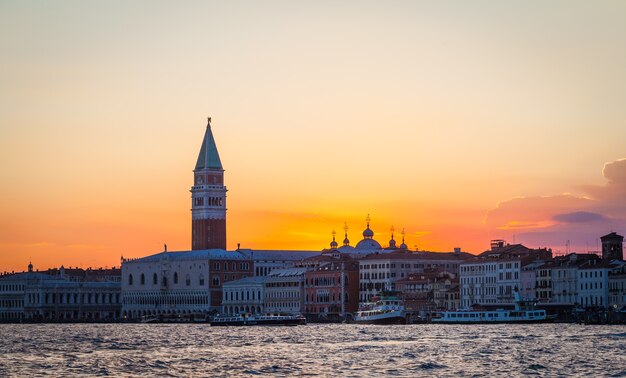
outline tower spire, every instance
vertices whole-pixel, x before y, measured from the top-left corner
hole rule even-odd
[[[195,170],[206,169],[219,170],[223,170],[222,164],[219,155],[214,137],[212,133],[211,126],[211,117],[208,117],[206,130],[196,164]]]

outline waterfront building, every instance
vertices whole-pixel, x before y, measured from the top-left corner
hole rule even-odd
[[[451,291],[455,287],[459,287],[459,281],[458,277],[454,274],[447,272],[441,272],[431,279],[432,283],[433,297],[434,304],[437,309],[446,310],[446,305],[447,297]]]
[[[315,320],[339,320],[353,314],[358,310],[359,298],[359,262],[346,254],[342,254],[337,251],[334,253],[326,253],[306,260],[315,262],[305,274],[305,291],[304,314]]]
[[[320,255],[320,251],[294,250],[268,250],[246,249],[238,249],[236,250],[254,261],[254,276],[266,276],[274,269],[283,269],[302,266],[304,261],[309,258]]]
[[[553,262],[548,264],[551,270],[552,284],[552,291],[550,300],[550,304],[568,306],[574,306],[578,301],[578,284],[579,268],[583,265],[591,262],[596,263],[600,262],[600,258],[595,254],[586,254],[572,253],[568,255],[555,258]]]
[[[402,292],[405,309],[412,311],[418,311],[423,314],[438,310],[444,310],[453,306],[456,308],[455,298],[452,289],[459,286],[459,282],[455,275],[446,271],[436,270],[430,270],[423,273],[411,273],[406,278],[395,281],[395,290]]]
[[[480,305],[484,307],[496,307],[500,305],[506,305],[510,306],[514,305],[514,292],[521,287],[521,272],[522,262],[518,259],[506,259],[502,258],[494,261],[472,261],[461,264],[460,282],[461,286],[461,304],[462,308],[468,308],[474,305]]]
[[[514,306],[514,290],[522,290],[522,268],[534,261],[551,261],[553,252],[549,249],[531,249],[519,244],[510,245],[501,240],[492,240],[490,249],[462,263],[460,268],[461,308],[468,308],[475,305],[480,305],[485,307]],[[537,265],[535,273],[536,279],[542,282],[548,278],[542,276],[542,265]],[[536,293],[536,298],[540,294]]]
[[[480,305],[485,306],[498,304],[497,290],[498,272],[498,261],[480,261],[479,260],[463,262],[460,267],[460,308],[469,308],[475,305]]]
[[[272,313],[302,314],[304,310],[304,304],[305,294],[304,290],[305,274],[309,268],[290,268],[288,269],[274,269],[266,276],[265,285],[265,313]]]
[[[536,281],[535,290],[536,298],[539,303],[549,303],[551,300],[553,290],[552,285],[552,267],[553,267],[551,263],[547,263],[542,265],[537,268],[536,277]]]
[[[582,308],[595,307],[601,307],[608,308],[610,304],[609,299],[609,272],[618,270],[626,264],[622,261],[608,261],[604,260],[599,262],[592,260],[580,266],[578,273],[578,302]]]
[[[253,261],[243,254],[236,251],[230,252],[222,250],[198,250],[196,251],[172,252],[165,251],[142,258],[122,259],[122,275],[123,315],[128,318],[138,318],[148,315],[205,313],[219,311],[222,305],[222,283],[253,276]]]
[[[623,244],[624,236],[620,235],[615,232],[612,232],[606,235],[605,235],[600,238],[602,243],[602,259],[607,260],[624,260],[623,249]]]
[[[119,319],[121,306],[120,294],[119,269],[94,270],[72,269],[67,270],[63,267],[45,272],[33,272],[33,265],[29,264],[27,272],[13,274],[0,277],[0,321],[113,321]],[[103,274],[90,274],[97,271]]]
[[[536,289],[537,271],[542,265],[547,264],[543,261],[539,260],[538,261],[534,261],[523,266],[521,272],[521,280],[520,293],[521,297],[525,300],[536,300]]]
[[[445,297],[445,302],[444,306],[446,311],[453,311],[461,308],[460,305],[460,286],[458,282],[453,286],[446,292]]]
[[[622,264],[609,271],[609,279],[608,283],[609,287],[609,291],[608,295],[609,299],[609,305],[615,310],[624,309],[626,305],[626,265]]]
[[[91,282],[59,281],[53,278],[52,280],[41,279],[37,284],[27,286],[25,294],[25,317],[29,320],[54,321],[119,321],[121,305],[120,282]]]
[[[229,315],[238,314],[261,314],[265,313],[265,286],[266,276],[253,276],[223,283],[222,309],[220,313]]]
[[[388,290],[396,290],[395,282],[406,278],[409,274],[416,273],[423,273],[429,270],[440,270],[449,272],[456,275],[459,271],[459,267],[461,263],[473,255],[461,251],[460,248],[455,248],[455,252],[440,252],[420,251],[414,252],[403,249],[385,253],[372,254],[359,258],[360,268],[360,302],[369,302],[373,296],[378,295],[383,291]]]
[[[24,273],[8,274],[0,276],[0,322],[19,321],[25,319],[24,303],[25,301],[25,291],[27,284],[40,275],[46,276],[42,274],[32,272],[32,265],[29,265],[29,273]]]

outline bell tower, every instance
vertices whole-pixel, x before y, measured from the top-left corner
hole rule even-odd
[[[190,189],[192,200],[192,250],[215,249],[226,249],[226,195],[227,189],[224,185],[224,172],[211,129],[211,118],[209,117],[204,137],[194,172],[194,184]]]
[[[623,260],[623,243],[624,237],[614,232],[608,234],[601,237],[602,249],[602,258],[606,260]]]

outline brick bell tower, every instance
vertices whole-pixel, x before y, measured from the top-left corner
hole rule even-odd
[[[192,198],[192,250],[217,249],[226,249],[226,195],[227,189],[224,185],[224,172],[211,129],[211,118],[209,117],[203,141],[194,171],[194,184],[190,190]]]

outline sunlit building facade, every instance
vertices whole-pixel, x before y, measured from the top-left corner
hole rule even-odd
[[[62,322],[103,321],[115,321],[120,319],[121,309],[121,292],[119,278],[119,269],[111,269],[94,271],[81,269],[68,269],[67,274],[65,268],[53,269],[43,272],[33,271],[33,265],[29,264],[27,272],[8,275],[0,277],[0,321],[6,322],[29,321],[53,321]]]
[[[243,254],[236,251],[215,250],[206,250],[175,252],[164,251],[155,255],[134,259],[122,259],[122,282],[123,304],[122,313],[125,318],[134,319],[151,315],[206,313],[220,311],[222,304],[222,287],[224,282],[233,281],[241,278],[253,276],[253,261]]]

